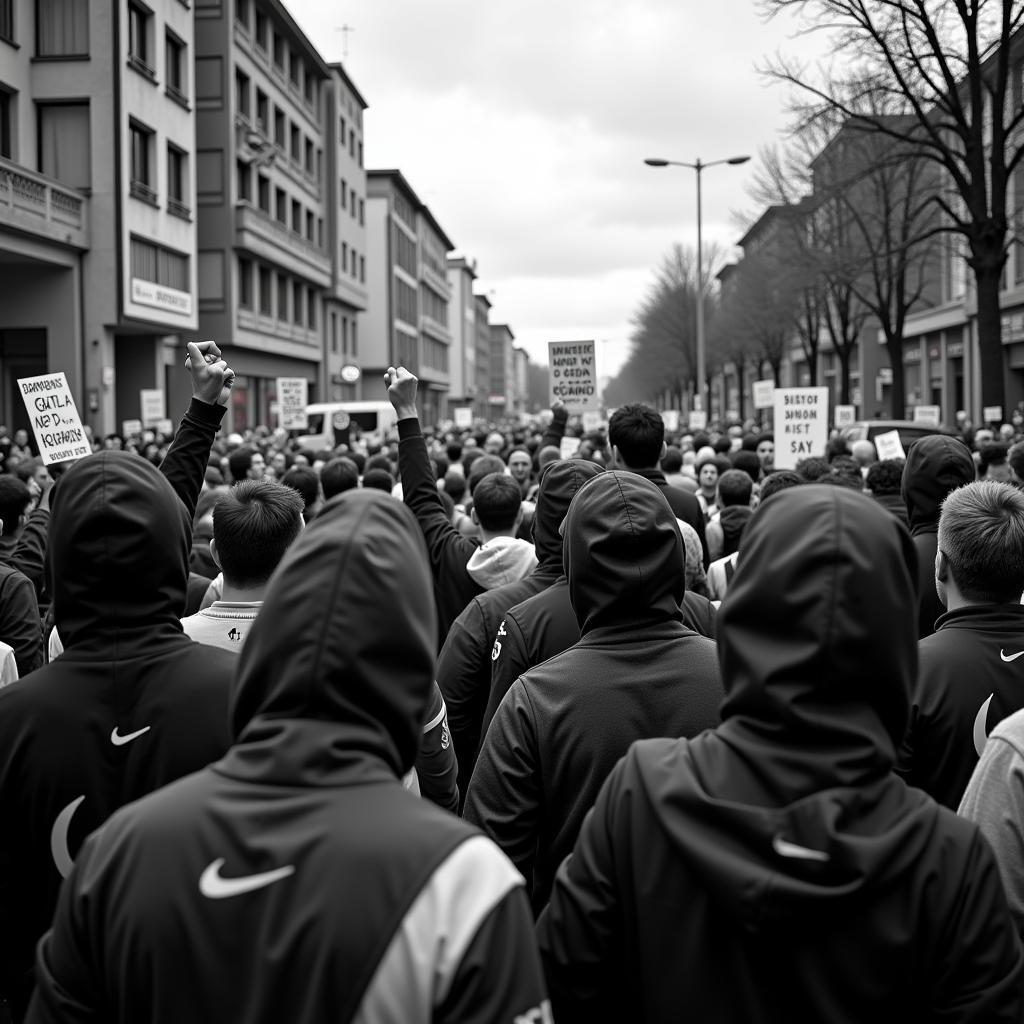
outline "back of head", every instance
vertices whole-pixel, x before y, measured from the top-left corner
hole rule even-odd
[[[474,494],[476,487],[483,478],[493,473],[504,474],[506,466],[503,460],[495,455],[482,455],[473,461],[472,467],[467,476],[467,488],[470,495]]]
[[[11,474],[0,474],[0,518],[3,522],[3,535],[8,536],[14,534],[19,526],[19,519],[25,512],[31,499],[31,493],[26,483]]]
[[[288,719],[299,719],[343,726],[344,734],[338,742],[326,743],[320,755],[324,770],[335,760],[371,754],[399,777],[411,767],[417,753],[433,679],[436,625],[431,577],[422,535],[406,505],[376,491],[352,490],[332,500],[291,547],[269,585],[261,613],[254,622],[240,657],[232,699],[231,718],[234,734],[258,740],[265,732],[287,728]]]
[[[390,472],[381,468],[376,467],[372,468],[368,468],[364,474],[362,482],[363,488],[373,489],[378,490],[390,495],[394,488],[395,482]]]
[[[753,482],[751,478],[745,471],[738,469],[730,469],[721,475],[717,484],[719,501],[722,507],[737,506],[749,506],[753,488]]]
[[[733,454],[731,458],[732,471],[740,471],[747,475],[752,482],[759,480],[762,468],[760,460],[755,451],[741,449]]]
[[[830,475],[832,482],[849,487],[856,490],[862,490],[864,485],[864,479],[858,462],[849,455],[836,455],[832,460],[830,466]]]
[[[561,455],[560,449],[551,445],[547,445],[539,450],[537,457],[538,466],[542,469],[547,465],[560,459]]]
[[[813,482],[829,474],[831,470],[829,462],[821,457],[811,456],[797,461],[794,471],[807,482]]]
[[[539,486],[532,528],[537,557],[540,563],[561,565],[563,556],[563,539],[559,530],[574,496],[586,482],[605,470],[589,460],[571,459],[553,462],[544,467],[539,478]]]
[[[665,434],[663,421],[659,413],[650,406],[638,403],[625,405],[616,409],[609,422],[608,437],[610,444],[618,449],[620,455],[626,466],[637,469],[656,468],[660,457]]]
[[[1019,441],[1009,448],[1007,457],[1010,465],[1018,480],[1024,482],[1024,441]]]
[[[901,485],[901,491],[912,532],[934,529],[938,522],[941,504],[948,493],[958,487],[974,481],[976,474],[974,462],[968,447],[958,438],[942,435],[928,435],[917,440],[909,447]]]
[[[908,722],[911,690],[916,677],[916,553],[906,528],[870,498],[841,488],[800,487],[778,493],[756,511],[746,531],[742,554],[719,614],[719,650],[726,690],[722,719],[739,718],[742,729],[782,756],[800,759],[803,772],[853,785],[867,774],[888,774]]]
[[[685,565],[682,543],[674,514],[660,488],[643,477],[625,471],[605,471],[583,485],[572,500],[565,520],[563,557],[571,603],[582,634],[603,626],[634,626],[680,619],[679,606],[685,594]]]
[[[511,531],[515,524],[521,508],[521,495],[519,487],[512,477],[497,472],[486,475],[472,490],[473,508],[482,529],[489,532]]]
[[[1007,460],[1009,448],[1006,444],[999,442],[992,442],[979,447],[979,468],[982,474],[986,473],[990,467],[1004,464]]]
[[[466,480],[462,473],[450,470],[444,477],[444,493],[448,494],[454,504],[461,503],[465,497],[466,489]]]
[[[803,485],[807,482],[796,472],[788,470],[778,470],[766,476],[760,484],[760,503],[758,507],[775,494],[792,487]]]
[[[254,452],[253,448],[246,446],[242,446],[234,449],[228,456],[228,465],[233,483],[245,479],[250,468]]]
[[[281,480],[281,484],[297,492],[303,500],[303,515],[309,517],[314,510],[320,496],[320,481],[316,472],[309,467],[296,466],[286,471]]]
[[[218,560],[227,583],[237,587],[251,588],[265,584],[279,564],[289,546],[302,530],[303,499],[296,490],[286,485],[267,480],[245,480],[236,484],[218,500],[213,513],[213,535]]]
[[[661,469],[667,474],[674,474],[679,472],[683,465],[683,452],[678,448],[670,445],[661,460]]]
[[[391,475],[394,468],[388,456],[382,453],[378,453],[367,459],[363,472],[363,476],[375,470],[382,470]]]
[[[1019,603],[1024,592],[1024,494],[1012,485],[994,481],[979,481],[965,485],[950,492],[943,502],[938,527],[938,549],[945,556],[948,567],[962,596],[971,603]]]
[[[862,439],[854,442],[851,447],[851,456],[856,459],[862,468],[871,464],[877,461],[877,455],[874,444],[870,440]]]
[[[350,458],[346,456],[340,456],[330,460],[322,467],[320,475],[320,482],[325,501],[345,491],[357,488],[359,484],[359,470],[357,464]]]
[[[903,459],[896,458],[874,462],[869,466],[865,479],[865,486],[875,496],[900,495],[903,471],[905,463]]]

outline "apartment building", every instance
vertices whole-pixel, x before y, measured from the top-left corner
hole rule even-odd
[[[15,382],[19,377],[63,369],[78,399],[83,420],[102,434],[118,429],[122,419],[139,417],[141,388],[163,388],[169,414],[177,412],[189,395],[181,341],[198,327],[193,118],[193,10],[182,0],[74,0],[0,0],[0,260],[4,265],[0,315],[0,420],[15,427],[28,424]]]
[[[493,421],[514,415],[514,358],[513,351],[514,335],[508,324],[490,324],[489,384],[487,417]]]
[[[487,418],[489,411],[491,343],[491,329],[489,319],[492,304],[487,294],[474,294],[475,334],[475,371],[476,391],[473,404],[474,416],[480,418]]]
[[[476,365],[477,361],[477,330],[476,323],[477,297],[472,293],[476,276],[476,262],[465,257],[454,257],[447,260],[447,272],[451,293],[450,326],[452,339],[449,360],[449,386],[447,418],[454,419],[454,407],[474,405],[477,393]]]

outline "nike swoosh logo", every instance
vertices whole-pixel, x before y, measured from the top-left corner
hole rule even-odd
[[[1012,662],[1021,657],[1024,656],[1024,651],[1019,652],[1009,656],[1006,655],[1002,649],[1000,651],[1000,656],[1002,661],[1008,663]]]
[[[121,735],[118,732],[118,728],[115,726],[111,733],[110,742],[116,746],[122,746],[132,741],[150,730],[151,726],[146,726],[129,734]]]
[[[263,888],[279,881],[293,874],[295,869],[292,864],[266,872],[234,878],[225,878],[220,875],[220,871],[225,862],[225,858],[218,858],[208,865],[199,879],[199,889],[202,895],[211,899],[220,899],[232,897]]]
[[[987,738],[987,719],[990,705],[993,698],[994,694],[990,694],[988,698],[982,704],[976,716],[973,727],[973,738],[975,749],[979,757],[981,757]]]
[[[56,868],[62,878],[67,878],[73,865],[73,861],[68,848],[68,835],[71,821],[76,810],[85,799],[84,793],[64,807],[56,818],[52,827],[50,839],[51,854]]]
[[[786,858],[826,862],[830,859],[828,854],[822,851],[810,849],[787,841],[777,834],[772,841],[773,850],[779,855]]]

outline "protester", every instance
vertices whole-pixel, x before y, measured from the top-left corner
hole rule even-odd
[[[867,467],[864,483],[866,490],[877,503],[896,517],[905,526],[909,527],[907,509],[902,497],[901,490],[905,460],[897,458],[874,462]]]
[[[310,467],[293,467],[285,472],[279,479],[281,484],[295,491],[301,496],[303,503],[302,517],[304,522],[309,522],[315,517],[321,504],[320,475]]]
[[[338,494],[359,487],[359,470],[356,464],[352,459],[345,456],[341,456],[328,461],[320,471],[320,482],[325,503]]]
[[[24,676],[40,667],[44,661],[40,614],[34,588],[26,576],[13,567],[0,563],[0,643],[8,646],[12,652],[18,676]]]
[[[707,524],[706,533],[709,558],[713,562],[738,550],[741,536],[753,512],[751,505],[753,482],[750,476],[742,469],[729,469],[718,479],[716,503],[721,511]]]
[[[248,446],[243,446],[237,448],[229,454],[227,460],[232,482],[238,482],[244,479],[261,479],[265,472],[265,462],[263,454],[258,450]]]
[[[549,1019],[521,878],[493,845],[472,828],[404,790],[399,780],[413,765],[432,682],[436,631],[425,551],[414,518],[401,503],[374,491],[349,491],[327,506],[286,555],[244,649],[230,702],[234,744],[221,761],[125,809],[88,840],[64,888],[52,932],[39,947],[39,984],[30,1019],[35,1024],[68,1020],[65,1011],[115,1022],[286,1021],[292,1024],[330,1020],[479,1022]],[[96,935],[103,935],[103,959],[96,957]]]
[[[465,803],[465,817],[487,831],[527,879],[535,912],[545,906],[556,867],[571,850],[581,823],[609,771],[636,738],[661,735],[690,736],[717,724],[721,687],[713,642],[684,627],[679,607],[684,595],[684,566],[681,540],[672,510],[659,487],[635,474],[614,471],[599,474],[580,488],[569,507],[564,526],[564,555],[569,594],[581,636],[576,645],[518,678],[502,701],[484,737]]]
[[[0,921],[0,995],[8,999],[15,1022],[21,1019],[30,991],[34,946],[52,918],[58,890],[84,837],[120,806],[209,763],[228,748],[227,693],[235,661],[227,652],[197,645],[183,634],[180,619],[185,602],[191,523],[211,445],[227,404],[231,374],[214,342],[187,345],[194,395],[161,469],[130,452],[106,451],[84,457],[64,473],[54,491],[47,556],[53,582],[53,612],[65,649],[62,657],[0,691]]]
[[[952,491],[943,501],[938,528],[938,553],[934,566],[935,586],[946,612],[937,619],[935,632],[919,642],[919,665],[910,724],[896,768],[909,784],[920,788],[951,809],[957,808],[992,725],[1024,706],[1024,608],[1020,602],[1024,587],[1024,494],[1008,484],[980,480]]]
[[[841,488],[797,487],[775,495],[755,513],[744,540],[743,553],[721,614],[719,652],[726,694],[720,727],[693,739],[652,740],[634,745],[607,780],[556,883],[537,930],[556,1021],[572,1022],[701,1020],[721,1022],[913,1020],[1013,1021],[1021,1015],[1024,961],[989,847],[974,828],[891,774],[895,752],[907,723],[916,662],[913,547],[904,528],[868,498]]]

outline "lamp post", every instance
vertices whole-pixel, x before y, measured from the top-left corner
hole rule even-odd
[[[701,172],[706,168],[718,165],[741,165],[750,159],[749,155],[742,155],[703,163],[698,157],[694,163],[656,158],[646,158],[643,163],[652,167],[680,166],[692,169],[696,172],[697,224],[697,286],[696,307],[697,329],[696,347],[697,365],[696,371],[697,381],[695,405],[698,410],[708,409],[705,403],[706,375],[706,349],[704,315],[704,277],[702,257],[702,225]]]

